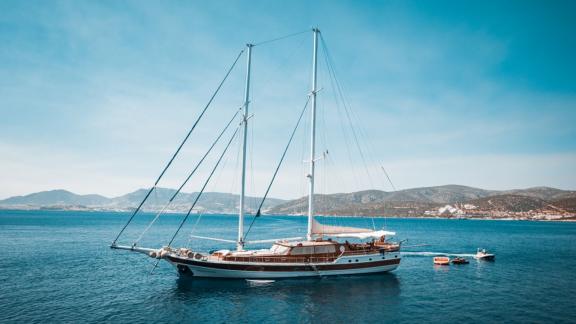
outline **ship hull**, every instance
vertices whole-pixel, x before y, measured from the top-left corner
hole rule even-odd
[[[309,263],[287,263],[283,264],[277,263],[235,262],[219,261],[201,261],[188,258],[184,258],[176,255],[170,255],[166,256],[167,261],[174,265],[181,275],[198,277],[211,278],[252,279],[275,279],[331,276],[344,275],[367,274],[387,272],[395,270],[400,265],[400,258],[398,253],[391,256],[384,256],[380,254],[345,257],[340,258],[334,262],[313,264]]]

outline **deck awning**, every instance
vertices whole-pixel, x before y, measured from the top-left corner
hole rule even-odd
[[[334,237],[351,238],[365,239],[370,238],[379,238],[383,236],[391,236],[397,234],[394,232],[382,230],[377,230],[379,231],[374,231],[357,233],[353,233],[331,234],[326,234],[324,235]]]
[[[383,230],[373,230],[369,229],[352,227],[340,226],[326,225],[322,224],[315,220],[313,220],[312,227],[312,234],[317,235],[329,236],[334,237],[343,237],[364,239],[369,238],[379,238],[386,235],[394,235],[397,233]]]

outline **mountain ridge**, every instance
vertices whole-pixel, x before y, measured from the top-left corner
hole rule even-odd
[[[540,215],[558,213],[569,216],[576,211],[576,191],[563,190],[549,187],[533,187],[524,189],[502,190],[489,190],[460,185],[450,184],[446,185],[415,188],[393,191],[384,191],[373,189],[347,193],[315,194],[315,210],[317,214],[332,215],[401,216],[417,217],[443,214],[439,210],[450,204],[450,210],[458,210],[465,214],[480,216],[484,215],[515,216],[531,213]],[[126,194],[110,198],[98,194],[79,195],[63,189],[57,189],[8,198],[0,201],[0,209],[58,209],[126,211],[136,208],[149,189],[139,189]],[[209,213],[235,213],[238,207],[239,195],[219,192],[204,192],[194,210]],[[308,200],[305,196],[296,199],[288,200],[268,198],[263,207],[263,212],[270,214],[305,214],[308,206]],[[168,188],[157,188],[143,207],[144,211],[159,211],[177,190]],[[186,193],[182,192],[170,205],[167,212],[186,212],[197,196],[198,192]],[[259,197],[247,197],[246,204],[248,212],[254,212],[261,200]],[[474,206],[475,210],[463,208],[465,204]]]
[[[63,189],[51,190],[33,193],[26,195],[10,197],[0,201],[0,209],[65,209],[127,211],[135,209],[145,196],[148,190],[143,188],[120,196],[109,198],[104,196],[92,194],[86,195],[79,195]],[[238,207],[239,195],[230,193],[204,192],[196,205],[194,210],[215,213],[223,213],[232,212]],[[175,189],[165,188],[156,188],[143,207],[143,211],[157,211],[163,208],[176,191]],[[187,211],[197,196],[198,192],[187,193],[181,191],[171,204],[167,211],[172,212],[180,212]],[[262,198],[246,196],[246,203],[247,209],[255,208]],[[272,205],[285,201],[275,198],[267,198],[262,209],[267,209]]]
[[[454,216],[463,217],[467,215],[479,218],[503,218],[526,219],[537,217],[549,218],[554,217],[565,218],[576,217],[576,191],[563,190],[549,187],[535,187],[523,189],[505,190],[488,190],[458,185],[446,185],[431,187],[414,188],[391,192],[369,190],[350,193],[342,193],[327,195],[315,195],[315,210],[316,214],[333,215],[352,215],[417,217],[438,216],[447,217]],[[272,207],[268,212],[272,214],[305,214],[308,206],[307,196],[296,199]],[[448,207],[459,215],[446,214],[441,209]],[[498,204],[488,205],[483,202],[492,197]],[[467,210],[463,205],[469,205]]]

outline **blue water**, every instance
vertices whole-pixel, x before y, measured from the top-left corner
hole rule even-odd
[[[0,322],[112,322],[131,323],[154,322],[261,322],[265,323],[322,322],[352,323],[361,322],[576,322],[576,223],[402,219],[375,220],[376,227],[386,226],[398,232],[398,239],[408,239],[406,245],[428,245],[409,249],[414,253],[405,256],[398,270],[390,274],[314,279],[284,280],[267,283],[181,279],[170,265],[164,262],[150,275],[154,260],[139,254],[112,250],[107,247],[129,215],[122,213],[28,211],[0,211]],[[304,233],[305,219],[300,217],[264,217],[256,223],[252,239],[291,236]],[[469,265],[434,267],[429,253],[473,254],[477,247],[485,247],[496,253],[497,259],[494,263],[471,261]],[[197,223],[194,233],[231,239],[235,238],[237,218],[230,216],[212,216],[205,216]],[[166,243],[182,215],[171,215],[161,219],[142,240],[141,244],[155,247]],[[127,243],[135,239],[152,215],[141,216],[120,241]],[[207,241],[191,241],[194,249],[207,250],[223,247],[222,243]],[[197,219],[192,218],[177,241],[184,245]],[[332,222],[360,226],[365,220],[339,217]]]

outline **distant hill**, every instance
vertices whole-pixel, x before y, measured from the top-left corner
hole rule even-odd
[[[574,212],[576,201],[576,192],[546,187],[539,187],[505,191],[487,190],[457,185],[447,185],[443,186],[418,188],[389,192],[374,190],[326,195],[315,195],[316,213],[327,215],[360,215],[415,216],[424,216],[426,211],[435,210],[448,204],[454,205],[467,204],[475,206],[475,210],[483,213],[502,212],[509,212],[518,213],[530,211],[548,212],[563,211]],[[304,214],[308,206],[307,196],[275,205],[269,212],[275,214]],[[563,209],[555,205],[563,205],[567,207]]]
[[[559,199],[554,201],[553,204],[559,208],[560,208],[572,213],[576,213],[576,196],[572,197]]]
[[[412,203],[412,205],[427,206],[435,204],[442,204],[459,202],[486,197],[498,192],[457,185],[446,185],[444,186],[416,188],[390,192],[375,190],[371,190],[348,193],[341,193],[326,195],[315,195],[316,199],[316,210],[323,213],[330,214],[338,214],[342,211],[361,209],[379,209],[397,205],[401,206],[408,202]],[[303,212],[308,208],[308,200],[306,196],[298,199],[285,202],[275,206],[269,212],[280,214],[289,214]]]
[[[477,206],[480,210],[489,210],[517,212],[526,212],[546,208],[550,203],[542,199],[530,195],[504,194],[468,201],[467,203]]]
[[[60,205],[76,205],[95,206],[105,204],[109,201],[109,198],[95,194],[83,195],[78,195],[65,190],[51,190],[31,194],[23,196],[16,196],[4,200],[0,200],[0,205],[32,205],[37,206]]]
[[[576,191],[567,191],[554,188],[546,187],[532,187],[534,188],[512,190],[500,192],[500,194],[506,194],[526,196],[537,198],[548,201],[551,201],[565,198],[576,197]]]
[[[22,196],[13,197],[0,201],[0,208],[37,209],[41,208],[64,209],[122,210],[130,210],[137,207],[147,193],[147,189],[141,189],[115,198],[109,198],[98,195],[80,195],[64,190],[57,190],[45,191]],[[239,203],[239,195],[226,193],[208,192],[203,194],[194,209],[216,213],[227,213],[236,211]],[[173,189],[157,188],[150,196],[143,209],[147,211],[156,211],[161,209],[176,191]],[[180,193],[170,205],[167,211],[178,212],[187,211],[199,193]],[[247,197],[246,206],[248,210],[255,209],[262,199],[255,197]],[[265,201],[263,208],[265,210],[284,201],[279,199],[270,198]]]
[[[425,203],[438,203],[440,204],[453,203],[486,197],[497,193],[497,191],[493,191],[458,185],[444,185],[446,186],[426,187],[402,190],[390,193],[391,194],[387,196],[386,201],[409,201]]]
[[[524,217],[522,213],[557,214],[576,213],[576,191],[568,191],[546,187],[538,187],[504,191],[488,190],[458,185],[446,185],[442,186],[415,188],[391,192],[376,190],[368,190],[349,193],[323,194],[315,195],[316,213],[326,215],[360,215],[414,217],[437,215],[437,211],[448,205],[453,205],[453,210],[460,210],[462,214],[468,214],[480,217],[487,215],[507,217],[515,213],[512,217]],[[0,200],[0,208],[36,209],[41,208],[103,210],[134,210],[146,195],[147,189],[140,189],[118,197],[110,198],[98,195],[79,195],[63,190],[46,191]],[[213,192],[206,192],[202,196],[194,209],[210,213],[236,213],[240,197],[234,194]],[[267,199],[263,207],[264,212],[270,214],[305,214],[308,207],[307,196],[288,201],[272,198]],[[146,211],[159,211],[175,192],[175,189],[157,188],[142,209]],[[167,210],[171,212],[183,212],[188,210],[199,193],[180,193]],[[262,198],[247,196],[246,204],[248,211],[254,211]]]

